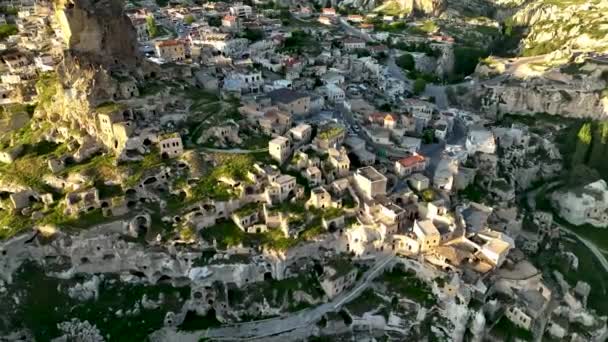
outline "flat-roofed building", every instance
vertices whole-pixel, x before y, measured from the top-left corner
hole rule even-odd
[[[376,170],[373,166],[368,166],[357,169],[355,176],[355,180],[357,185],[359,189],[367,198],[372,198],[379,195],[386,195],[387,178]]]
[[[434,224],[431,220],[423,220],[419,221],[417,219],[414,223],[413,231],[416,236],[418,241],[420,245],[420,251],[423,252],[431,250],[439,245],[440,239],[440,234],[438,230]]]
[[[291,151],[290,146],[290,140],[284,137],[280,136],[269,141],[269,153],[272,158],[282,163],[286,161],[289,156]]]

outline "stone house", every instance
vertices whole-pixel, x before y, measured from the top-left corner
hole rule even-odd
[[[289,197],[297,196],[299,192],[295,177],[288,175],[280,175],[270,183],[270,187],[266,188],[272,203],[283,202]]]
[[[351,51],[359,49],[364,49],[366,45],[364,40],[357,38],[348,38],[342,41],[343,45],[343,46],[346,51]]]
[[[458,171],[458,166],[457,162],[446,158],[442,158],[438,164],[435,170],[433,177],[433,183],[436,188],[442,190],[451,191],[454,183],[454,176]]]
[[[289,130],[289,134],[295,142],[296,141],[302,143],[309,141],[311,137],[312,133],[312,128],[311,126],[307,124],[301,123],[294,127]]]
[[[572,224],[579,225],[587,223],[597,227],[604,227],[608,226],[608,186],[605,180],[599,180],[597,181],[575,189],[557,191],[552,196],[552,204],[558,211],[560,216]]]
[[[168,135],[159,136],[158,147],[159,145],[159,152],[162,158],[174,158],[180,156],[183,152],[183,145],[181,137],[178,132],[167,134]]]
[[[265,112],[263,116],[258,119],[258,122],[263,132],[269,135],[277,134],[281,135],[285,133],[292,123],[291,115],[285,112],[278,110],[273,109]]]
[[[411,255],[417,255],[420,251],[420,245],[418,240],[408,235],[400,235],[396,234],[392,236],[392,240],[391,244],[392,250],[399,254],[408,256]]]
[[[183,42],[178,40],[164,40],[155,42],[155,48],[157,57],[169,62],[184,61],[186,56],[186,51],[185,46]]]
[[[305,203],[307,208],[313,208],[322,209],[335,207],[338,206],[334,202],[331,195],[324,187],[320,186],[312,189],[309,200]]]
[[[403,208],[389,200],[385,197],[375,203],[370,209],[374,222],[384,231],[386,235],[390,235],[398,233],[399,229],[404,227],[406,220],[406,212]]]
[[[256,224],[260,221],[261,207],[256,203],[250,203],[233,212],[231,217],[234,223],[242,230],[246,232],[249,232],[248,228]]]
[[[331,103],[341,103],[345,98],[345,93],[343,89],[334,84],[329,84],[327,85],[319,88],[319,90],[323,95],[325,100],[330,102]]]
[[[261,71],[252,70],[248,70],[244,69],[233,73],[226,79],[234,79],[238,80],[243,94],[249,94],[251,93],[256,94],[261,92],[262,86],[264,82]]]
[[[331,147],[336,148],[341,145],[344,141],[346,134],[344,127],[337,125],[330,125],[332,124],[320,127],[318,133],[313,142],[319,149],[325,150]]]
[[[339,258],[335,258],[328,263],[324,268],[324,272],[320,279],[320,283],[322,288],[330,299],[335,297],[350,287],[355,283],[357,274],[357,269],[348,262]]]
[[[230,120],[225,123],[221,125],[214,126],[204,131],[196,142],[202,142],[206,141],[210,138],[216,139],[218,143],[222,144],[228,143],[228,144],[232,143],[237,145],[242,143],[242,139],[238,135],[240,126],[235,122]]]
[[[510,305],[505,311],[505,316],[512,322],[517,326],[523,329],[530,331],[532,327],[533,320],[525,311],[525,309],[520,307],[516,305]]]
[[[127,99],[140,96],[139,95],[139,91],[136,82],[133,80],[127,80],[119,83],[119,93],[122,99]]]
[[[97,189],[93,188],[85,190],[76,192],[68,193],[65,198],[65,207],[66,205],[65,213],[68,215],[76,215],[82,212],[89,212],[100,207],[99,193]]]
[[[222,26],[230,30],[237,31],[240,29],[239,20],[239,18],[233,15],[226,15],[221,19]]]
[[[431,250],[438,246],[440,241],[440,235],[432,220],[424,220],[420,221],[416,220],[414,223],[413,230],[414,233],[420,246],[420,252],[426,252]]]
[[[420,173],[415,173],[408,178],[408,184],[414,189],[418,191],[421,191],[426,189],[430,186],[430,182],[429,178]]]
[[[427,165],[427,161],[425,157],[419,154],[414,154],[408,157],[403,158],[395,162],[395,173],[402,177],[408,176],[414,173],[419,173],[425,170]]]
[[[472,155],[478,152],[489,154],[494,154],[496,151],[496,145],[494,135],[492,132],[482,127],[475,127],[470,130],[467,135],[467,138],[465,143],[465,147],[469,155]]]
[[[149,40],[149,36],[147,20],[144,18],[134,17],[130,19],[132,23],[137,35],[137,40],[140,42],[144,42]]]
[[[336,178],[340,178],[348,176],[350,165],[350,160],[344,147],[342,147],[338,150],[334,148],[327,149],[329,156],[327,161],[331,166],[332,172]]]
[[[292,90],[290,89],[284,88],[282,89],[278,89],[268,93],[267,95],[271,98],[273,104],[277,105],[281,109],[293,115],[297,115],[299,116],[307,114],[310,112],[310,97],[309,95]]]
[[[358,188],[366,197],[370,199],[376,196],[386,194],[387,178],[376,170],[373,166],[368,166],[357,169],[354,176],[355,182]]]
[[[317,167],[316,166],[312,166],[307,168],[306,168],[303,173],[304,177],[309,181],[310,186],[314,187],[319,185],[323,182],[321,170]]]
[[[285,162],[288,158],[291,153],[290,140],[284,137],[280,136],[269,141],[268,145],[269,151],[270,156],[281,164]]]

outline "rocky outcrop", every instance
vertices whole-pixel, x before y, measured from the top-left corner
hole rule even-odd
[[[477,76],[481,78],[499,74],[496,78],[477,83],[476,95],[481,98],[484,109],[491,114],[514,113],[530,114],[539,113],[545,113],[577,118],[607,119],[608,113],[608,62],[592,57],[578,56],[579,63],[574,62],[556,67],[550,67],[554,60],[548,59],[543,62],[542,71],[534,71],[535,65],[527,65],[523,62],[518,70],[510,69],[506,72],[497,67],[491,68],[481,64],[477,67]],[[504,69],[503,61],[497,61],[494,65],[500,66]],[[495,73],[486,72],[489,70]]]
[[[511,21],[515,26],[523,26],[529,28],[529,32],[520,44],[523,51],[529,55],[541,54],[565,48],[594,51],[608,50],[608,26],[605,21],[605,16],[608,9],[608,1],[602,0],[595,2],[571,2],[557,3],[537,1],[531,2],[519,10],[512,16]]]
[[[56,16],[69,50],[76,58],[85,58],[89,62],[99,64],[105,67],[125,67],[132,68],[141,64],[141,57],[137,51],[136,44],[136,33],[130,21],[123,11],[123,0],[65,0],[56,4]]]
[[[36,109],[35,118],[52,122],[59,126],[65,126],[73,132],[98,138],[97,129],[97,120],[94,110],[100,104],[124,98],[124,92],[114,74],[119,74],[122,79],[128,79],[134,83],[159,68],[145,61],[138,51],[135,31],[129,19],[124,13],[122,0],[64,0],[54,3],[55,15],[50,19],[59,27],[67,48],[64,52],[64,57],[54,73],[43,76],[37,84],[37,88],[39,104]]]
[[[545,113],[549,114],[575,118],[589,118],[601,120],[608,118],[608,99],[602,96],[602,92],[586,92],[574,89],[558,89],[550,87],[517,85],[489,85],[481,87],[481,95],[487,111],[493,114],[517,113],[526,114]]]
[[[334,6],[347,7],[365,10],[371,10],[375,8],[377,11],[381,11],[385,7],[389,7],[393,8],[397,5],[400,9],[400,12],[405,16],[412,14],[432,15],[435,16],[439,15],[445,8],[446,0],[390,0],[386,1],[376,0],[343,0],[341,1],[333,0],[327,2]],[[323,4],[323,0],[319,2]]]
[[[409,13],[419,13],[431,15],[439,15],[445,8],[445,4],[446,4],[444,0],[398,0],[398,2],[402,9],[403,9]]]

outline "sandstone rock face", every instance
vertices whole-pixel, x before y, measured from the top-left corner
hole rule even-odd
[[[123,2],[119,0],[67,0],[61,4],[57,5],[57,17],[69,49],[74,55],[86,56],[88,60],[106,66],[126,66],[133,67],[142,62],[136,48],[136,33],[130,21],[123,11]]]
[[[398,2],[404,10],[408,10],[409,13],[416,12],[427,14],[438,15],[444,9],[445,5],[445,0],[399,0]]]
[[[376,0],[333,0],[330,2],[332,6],[336,6],[358,8],[366,10],[371,10],[388,2],[394,2],[399,5],[404,15],[415,13],[419,13],[427,15],[438,15],[445,9],[446,1],[444,0],[390,0],[386,1]],[[323,0],[318,3],[324,4]]]
[[[583,92],[572,89],[566,90],[562,90],[540,87],[504,86],[487,86],[483,95],[484,98],[490,98],[494,107],[495,113],[520,113],[524,114],[545,113],[568,117],[579,118],[606,119],[608,116],[608,104],[599,92]]]
[[[595,2],[579,2],[556,4],[538,1],[528,3],[515,13],[512,18],[513,24],[529,27],[529,33],[521,43],[521,47],[529,48],[545,44],[549,46],[552,50],[566,48],[585,50],[604,51],[608,50],[608,27],[605,20],[608,9],[608,1],[602,0]],[[541,49],[538,53],[543,53],[545,49]]]
[[[576,118],[606,119],[608,112],[608,63],[593,57],[580,57],[584,60],[579,63],[572,62],[568,64],[551,67],[552,61],[545,61],[545,70],[541,72],[530,71],[528,67],[520,68],[524,71],[513,70],[499,75],[496,79],[478,82],[476,92],[488,112],[493,114],[504,113],[520,113],[524,114],[545,113]],[[489,76],[484,67],[480,64],[476,70],[479,77]]]

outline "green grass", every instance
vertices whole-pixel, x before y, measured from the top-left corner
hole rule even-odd
[[[191,201],[201,200],[205,198],[210,198],[218,200],[226,200],[237,197],[240,195],[236,190],[226,184],[219,181],[223,177],[237,181],[247,183],[251,182],[247,177],[248,172],[252,171],[255,160],[250,155],[244,154],[215,154],[218,166],[213,169],[210,174],[200,180],[192,189],[192,196]]]
[[[411,272],[406,272],[398,268],[394,268],[393,270],[385,272],[378,280],[386,284],[389,290],[398,294],[406,297],[426,307],[432,306],[436,303],[436,299],[431,290],[430,286],[420,279],[416,277],[415,273]]]
[[[226,221],[222,221],[211,227],[205,228],[200,232],[203,239],[209,242],[213,242],[215,240],[221,247],[225,247],[236,246],[243,243],[247,240],[247,234],[241,230],[230,220]]]
[[[5,39],[12,35],[18,34],[18,30],[16,25],[10,24],[3,24],[1,25],[0,26],[0,39]]]
[[[362,292],[360,296],[349,302],[346,307],[350,313],[355,315],[361,317],[367,312],[374,310],[381,306],[386,304],[384,300],[377,295],[376,295],[374,291],[370,289],[366,289],[366,290]]]
[[[532,341],[533,337],[532,333],[513,324],[507,317],[503,316],[499,321],[493,328],[492,333],[504,338],[507,342],[515,339],[520,339],[526,341]]]
[[[111,114],[119,111],[125,108],[125,105],[121,104],[111,101],[107,102],[105,102],[99,105],[95,108],[95,112],[99,114]]]
[[[23,232],[28,229],[32,228],[32,223],[29,217],[24,216],[4,210],[0,210],[0,241],[8,239],[13,237],[18,234]]]

